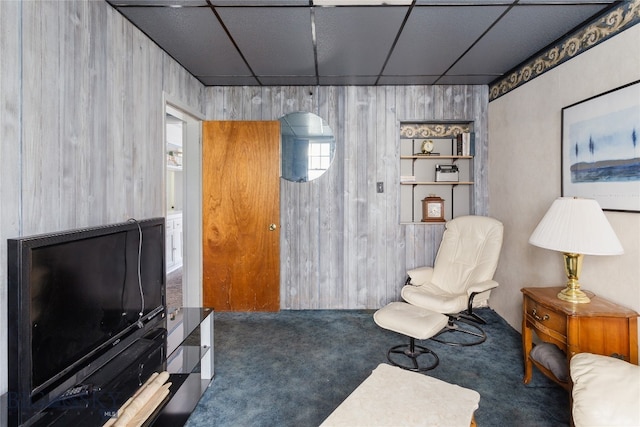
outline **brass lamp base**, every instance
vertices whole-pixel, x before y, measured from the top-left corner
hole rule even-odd
[[[582,264],[583,256],[582,254],[568,253],[563,254],[565,265],[565,271],[568,278],[567,287],[557,294],[557,297],[562,300],[573,303],[589,303],[590,299],[584,292],[580,290],[580,284],[578,279]]]
[[[557,293],[557,297],[562,300],[573,303],[589,303],[590,299],[584,292],[579,289],[572,289],[568,287]]]

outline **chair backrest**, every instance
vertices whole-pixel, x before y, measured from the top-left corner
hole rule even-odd
[[[494,218],[470,215],[455,218],[447,222],[445,231],[434,264],[434,269],[431,283],[450,293],[462,293],[471,285],[492,279],[497,267],[503,239],[503,224]]]

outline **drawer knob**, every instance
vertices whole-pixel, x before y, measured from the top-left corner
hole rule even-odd
[[[533,309],[532,311],[532,315],[536,320],[541,321],[545,321],[549,319],[549,315],[547,314],[541,317],[537,315],[536,309]]]

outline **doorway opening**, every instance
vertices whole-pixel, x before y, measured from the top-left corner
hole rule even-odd
[[[166,305],[170,310],[182,307],[197,307],[202,305],[202,298],[201,197],[201,119],[187,108],[168,100],[165,95],[164,138],[165,175],[166,259]]]
[[[183,295],[183,213],[183,194],[184,184],[183,153],[185,122],[171,113],[173,108],[167,107],[165,122],[166,178],[166,271],[167,275],[166,288],[166,305],[172,309],[184,306]]]

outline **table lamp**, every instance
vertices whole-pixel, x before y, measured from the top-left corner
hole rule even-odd
[[[557,295],[559,299],[573,303],[587,303],[591,301],[584,292],[580,290],[579,277],[584,255],[618,255],[623,253],[623,248],[597,201],[591,199],[572,197],[560,197],[555,200],[532,234],[529,240],[530,244],[543,248],[562,252],[564,257],[565,269],[568,279],[566,287]]]

